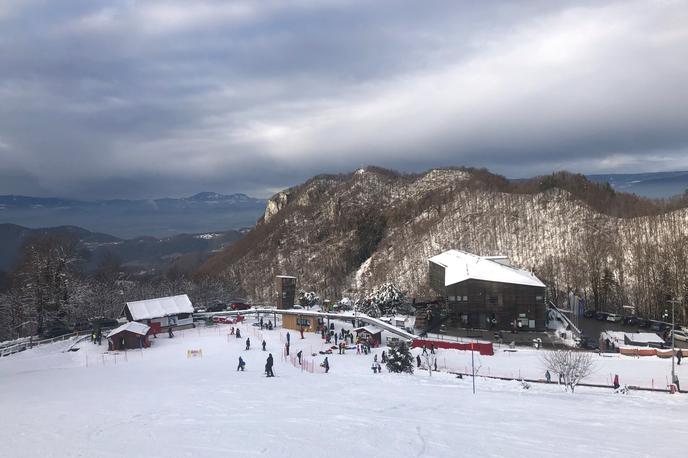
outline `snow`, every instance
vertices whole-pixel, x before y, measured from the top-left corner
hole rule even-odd
[[[116,328],[109,332],[108,337],[113,336],[121,332],[126,331],[141,335],[146,335],[150,329],[150,327],[144,324],[136,322],[128,322]]]
[[[523,390],[520,383],[480,378],[476,380],[477,393],[472,395],[470,378],[457,379],[453,374],[418,371],[413,375],[371,373],[372,355],[359,355],[354,351],[329,355],[331,370],[327,375],[318,369],[324,355],[305,358],[316,363],[314,374],[300,370],[281,357],[286,330],[261,331],[249,323],[241,325],[242,339],[227,336],[229,325],[179,331],[173,339],[158,337],[149,349],[112,353],[87,341],[79,344],[79,352],[63,352],[72,342],[42,346],[0,360],[0,456],[33,457],[117,456],[182,457],[238,456],[301,457],[335,453],[342,456],[419,457],[489,456],[498,457],[552,457],[564,450],[572,456],[632,457],[637,456],[680,456],[688,423],[685,414],[688,404],[688,396],[631,391],[628,395],[616,395],[609,389],[579,387],[574,396],[555,385],[532,383],[529,390]],[[670,362],[656,358],[640,359],[616,356],[612,358],[596,357],[597,370],[592,379],[606,380],[607,373],[620,373],[621,383],[667,373]],[[538,350],[499,351],[493,358],[475,355],[480,374],[521,370],[524,376],[543,374]],[[303,340],[291,330],[292,355],[302,349],[304,356],[325,349],[318,334],[308,333]],[[457,366],[470,362],[470,353],[440,349],[437,361]],[[259,349],[263,337],[275,359],[275,379],[264,378],[263,368],[267,354]],[[246,372],[235,371],[240,354],[247,363]],[[202,357],[187,358],[189,349],[202,349]],[[250,337],[255,349],[244,351],[245,337]]]
[[[193,313],[193,307],[187,295],[181,295],[131,302],[127,302],[127,306],[132,316],[133,320],[138,320],[158,318],[166,316],[184,313]]]
[[[455,284],[470,279],[540,287],[546,287],[537,277],[530,272],[504,264],[506,258],[502,256],[483,257],[457,250],[449,250],[430,258],[430,262],[445,267],[445,286]]]
[[[607,339],[607,338],[617,346],[625,344],[625,338],[628,337],[629,341],[633,343],[656,344],[664,344],[664,340],[654,333],[630,333],[619,331],[604,331],[599,338],[603,339]]]

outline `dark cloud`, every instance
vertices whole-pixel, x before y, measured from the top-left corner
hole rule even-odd
[[[0,193],[46,194],[97,198],[183,195],[202,190],[239,191],[265,195],[318,173],[348,171],[365,164],[377,164],[409,171],[452,164],[485,167],[510,176],[526,176],[562,168],[583,172],[644,171],[688,168],[688,60],[688,10],[679,2],[468,2],[444,1],[416,2],[305,0],[292,2],[150,1],[146,2],[7,0],[0,7]]]

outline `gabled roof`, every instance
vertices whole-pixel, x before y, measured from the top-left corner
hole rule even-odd
[[[145,336],[151,328],[144,324],[133,321],[124,324],[116,328],[109,332],[108,338],[120,333],[126,331]]]
[[[193,313],[193,307],[187,295],[182,295],[145,300],[133,302],[128,302],[126,306],[128,308],[133,320],[137,320],[157,318],[184,313]]]
[[[546,286],[531,272],[508,265],[504,257],[483,257],[457,250],[449,250],[430,258],[429,261],[445,268],[445,286],[451,285],[471,279],[539,287]]]
[[[352,330],[356,332],[364,331],[370,334],[375,334],[380,333],[383,331],[382,330],[375,327],[369,326],[363,326],[365,327],[360,327]]]

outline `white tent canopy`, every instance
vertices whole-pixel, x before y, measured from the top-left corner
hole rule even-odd
[[[134,321],[157,318],[185,313],[193,313],[193,306],[187,295],[182,295],[145,300],[133,302],[128,302],[126,305]]]
[[[501,256],[494,256],[484,257],[456,250],[449,250],[430,258],[429,261],[445,268],[445,287],[454,284],[470,279],[539,287],[546,287],[532,272],[508,265],[508,260]]]

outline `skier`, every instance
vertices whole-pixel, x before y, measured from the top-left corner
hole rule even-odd
[[[302,326],[300,329],[300,333],[301,339],[304,339],[304,330]]]
[[[242,370],[240,371],[244,371],[245,367],[245,361],[241,358],[243,357],[239,356],[239,362],[237,367],[237,371]]]
[[[302,361],[302,352],[301,350],[297,353],[296,357],[297,355],[299,365],[301,365],[302,364],[301,359]]]
[[[371,366],[372,371],[373,369],[374,374],[377,373],[377,363],[375,362],[373,362]]]
[[[262,342],[262,351],[265,351],[266,349],[266,343],[264,339]]]
[[[173,338],[174,336],[172,329],[172,327],[169,327],[168,330],[168,334],[169,338]]]
[[[421,360],[420,355],[417,355],[416,359],[417,361],[417,367],[420,368],[421,366]]]
[[[266,367],[266,376],[269,377],[274,377],[274,374],[272,369],[273,365],[273,357],[271,353],[270,353],[267,359],[265,369]]]
[[[261,317],[260,320],[260,329],[263,330],[264,324],[263,317]]]
[[[241,337],[240,329],[238,328],[237,327],[235,335],[237,339],[240,339]]]
[[[550,383],[551,381],[551,375],[548,369],[545,374],[545,376],[547,383]]]
[[[290,334],[288,331],[286,335],[287,344],[291,343],[290,342]]]
[[[91,340],[94,345],[96,342],[96,332],[94,329],[91,334]]]
[[[249,350],[250,348],[250,338],[247,338],[246,341],[246,346],[245,350]]]
[[[268,330],[272,330],[273,329],[273,325],[271,320],[269,320],[268,323]]]
[[[285,350],[286,356],[289,356],[290,349],[290,345],[291,344],[287,343],[285,345]]]
[[[377,363],[378,361],[378,357],[376,353],[374,356],[374,362]]]
[[[328,356],[327,358],[326,356],[322,364],[322,368],[323,366],[325,370],[325,373],[328,373],[330,368],[328,360]]]
[[[234,335],[235,333],[235,329],[232,325],[230,332],[230,335]]]
[[[435,354],[435,349],[434,344],[431,344],[430,348],[431,354],[435,355],[433,354]]]
[[[679,365],[681,364],[682,354],[682,350],[678,350],[676,353],[677,363],[677,365]]]
[[[425,345],[423,345],[422,348],[422,353],[423,355],[427,355],[427,349]]]
[[[377,373],[380,374],[381,372],[381,366],[379,362],[377,364],[376,362],[377,369]]]
[[[334,333],[334,342],[336,346],[338,343],[338,337],[337,333]]]
[[[619,378],[618,374],[615,374],[613,381],[613,385],[615,389],[618,389],[620,385],[619,382]]]
[[[386,363],[387,361],[387,355],[384,349],[381,355],[381,361],[382,363]]]

